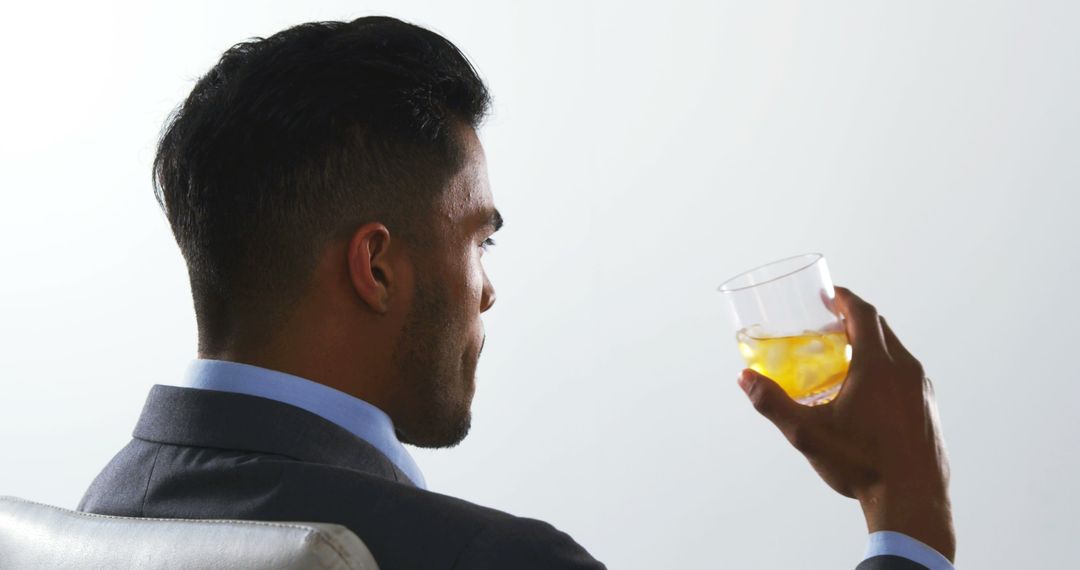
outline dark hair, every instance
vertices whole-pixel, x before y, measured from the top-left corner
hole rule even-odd
[[[153,166],[155,193],[188,266],[201,340],[205,345],[209,337],[231,334],[235,319],[263,315],[262,324],[284,315],[309,282],[320,250],[332,239],[344,237],[366,222],[378,221],[409,244],[423,242],[427,210],[462,163],[461,140],[456,131],[462,125],[476,129],[490,106],[489,93],[473,67],[453,44],[434,32],[388,17],[366,17],[347,22],[311,22],[292,27],[266,38],[253,38],[229,48],[168,119],[162,133]]]

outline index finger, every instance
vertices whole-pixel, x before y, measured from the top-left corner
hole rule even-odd
[[[887,355],[886,343],[876,308],[844,287],[835,286],[836,295],[835,300],[836,306],[845,319],[849,343],[852,345],[853,358],[859,355]]]

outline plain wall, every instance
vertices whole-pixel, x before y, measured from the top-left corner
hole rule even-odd
[[[1042,568],[1075,565],[1080,469],[1076,352],[1080,275],[1076,262],[1080,135],[1080,4],[1069,2],[431,2],[27,3],[5,9],[0,98],[0,446],[0,492],[73,508],[91,479],[128,439],[150,385],[176,382],[195,350],[195,328],[186,270],[150,189],[150,163],[163,119],[229,45],[303,22],[385,13],[431,27],[461,47],[488,81],[495,97],[495,112],[483,131],[495,199],[508,222],[484,260],[499,297],[485,319],[488,337],[478,374],[472,434],[457,449],[415,453],[433,490],[556,524],[612,568],[853,568],[866,543],[859,505],[830,491],[771,425],[753,411],[734,382],[741,365],[718,284],[739,270],[807,250],[826,253],[835,280],[875,303],[934,379],[952,463],[959,566],[974,568]]]

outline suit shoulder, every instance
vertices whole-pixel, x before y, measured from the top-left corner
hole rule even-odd
[[[409,534],[419,543],[444,545],[456,570],[475,570],[511,568],[518,570],[544,569],[601,570],[605,568],[569,535],[540,520],[520,517],[461,499],[358,473],[349,469],[331,466],[286,462],[283,483],[286,488],[295,488],[304,498],[304,504],[323,513],[344,509],[338,516],[364,539],[386,532]],[[321,491],[311,494],[309,482],[317,481]],[[364,521],[350,520],[355,513],[364,513]],[[373,528],[366,525],[366,521],[381,521]]]
[[[545,569],[568,570],[602,570],[606,568],[570,536],[544,521],[507,515],[484,526],[469,542],[459,557],[455,567],[464,570],[475,570],[505,568],[513,568],[521,570]]]
[[[427,512],[440,514],[431,520],[461,524],[468,520],[478,527],[496,521],[512,519],[513,515],[457,498],[343,467],[290,461],[270,461],[280,467],[281,479],[278,484],[285,489],[293,491],[306,500],[323,500],[337,503],[363,499],[370,501],[368,506],[376,510],[391,510],[405,513],[418,514]],[[318,485],[318,490],[313,492],[312,487]]]

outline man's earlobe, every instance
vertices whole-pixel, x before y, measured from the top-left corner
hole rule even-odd
[[[391,239],[388,229],[382,223],[372,222],[357,229],[350,240],[347,250],[347,260],[351,284],[359,299],[373,311],[382,314],[388,310],[393,284],[393,274],[389,251]]]

